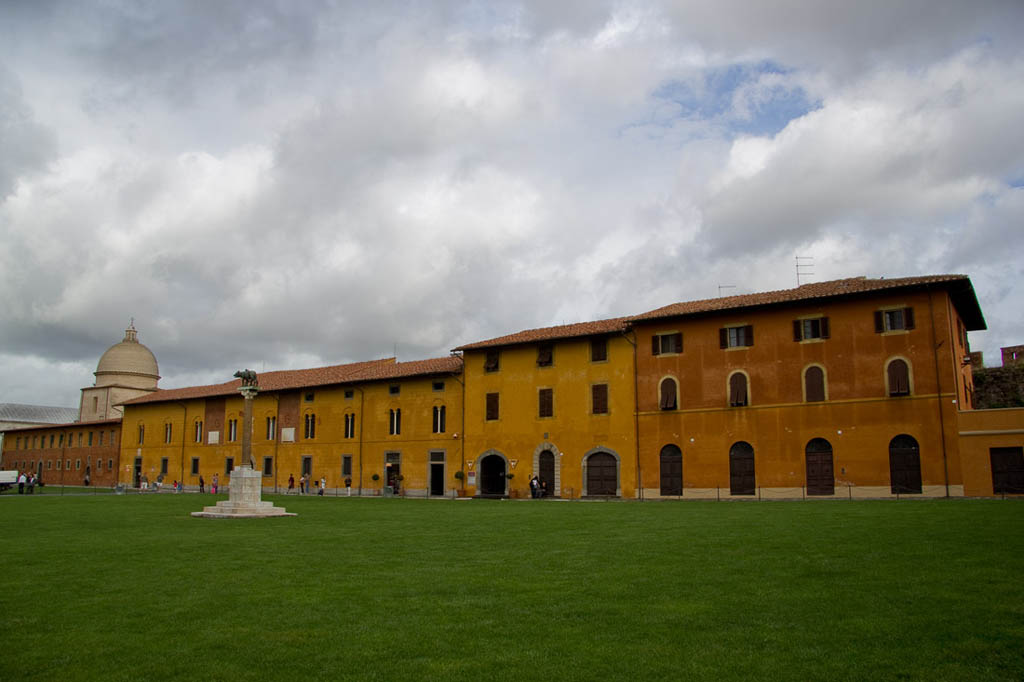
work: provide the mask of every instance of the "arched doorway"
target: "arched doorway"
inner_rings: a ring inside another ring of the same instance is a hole
[[[664,496],[682,496],[682,453],[678,446],[669,443],[660,450],[660,494]]]
[[[901,434],[892,439],[889,446],[890,466],[891,490],[892,494],[922,494],[922,481],[920,465],[919,445],[913,437],[905,434]]]
[[[808,442],[805,449],[806,469],[806,495],[834,495],[834,474],[832,445],[824,438],[814,438]]]
[[[754,495],[756,486],[754,460],[754,450],[750,444],[742,440],[733,444],[729,451],[730,465],[730,494],[735,495]]]
[[[490,454],[481,458],[479,465],[480,476],[479,495],[486,495],[501,496],[506,494],[506,463],[504,458],[496,454]]]
[[[541,484],[541,488],[547,498],[556,496],[555,477],[555,458],[554,453],[549,450],[543,450],[539,456],[539,480]]]
[[[590,455],[586,461],[586,481],[587,485],[586,492],[587,496],[616,496],[618,487],[618,475],[616,458],[608,452],[601,451]]]

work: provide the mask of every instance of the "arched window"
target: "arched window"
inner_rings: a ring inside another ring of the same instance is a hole
[[[813,365],[806,368],[804,375],[805,395],[806,402],[817,402],[826,400],[825,391],[825,378],[823,368]]]
[[[662,380],[660,388],[660,410],[673,410],[677,409],[677,384],[673,378],[669,377]]]
[[[730,491],[732,495],[753,495],[755,491],[755,485],[754,450],[750,444],[742,440],[733,444],[729,451],[730,465]]]
[[[735,407],[749,405],[749,399],[747,377],[743,372],[738,371],[729,376],[729,405]]]
[[[918,443],[912,436],[901,434],[892,439],[889,446],[890,466],[891,490],[892,494],[922,494],[922,481],[920,463],[919,447]]]
[[[678,496],[682,495],[682,453],[678,446],[669,443],[660,450],[660,473],[661,485],[660,489],[661,495],[671,495]]]
[[[834,474],[832,445],[824,438],[815,438],[808,442],[805,449],[806,471],[806,489],[807,495],[834,495]]]
[[[909,367],[906,361],[897,358],[891,361],[887,366],[888,394],[890,397],[910,395]]]

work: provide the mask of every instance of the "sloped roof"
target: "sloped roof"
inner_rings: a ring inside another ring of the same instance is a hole
[[[628,318],[620,317],[602,320],[526,330],[503,336],[459,346],[454,351],[474,350],[485,348],[523,344],[620,332],[626,330]]]
[[[4,429],[8,433],[55,429],[92,427],[110,425],[118,425],[123,421],[119,418],[98,420],[86,421],[74,421],[58,423],[37,424],[37,425],[15,427]],[[77,416],[77,410],[75,410],[75,416]]]
[[[308,369],[265,372],[258,374],[258,383],[261,392],[308,388],[319,386],[346,384],[459,372],[462,367],[462,358],[455,356],[398,363],[392,358]],[[242,381],[235,379],[221,384],[187,387],[175,389],[161,389],[149,394],[126,401],[122,405],[134,405],[201,398],[237,395]]]
[[[18,404],[12,403],[0,403],[0,422],[11,422],[49,424],[58,424],[72,422],[79,417],[79,410],[75,408]]]
[[[970,331],[985,329],[985,322],[969,279],[966,275],[949,274],[889,279],[858,277],[805,284],[797,288],[676,303],[661,307],[629,318],[630,323],[706,313],[843,297],[851,297],[891,290],[927,287],[933,285],[941,285],[949,290],[954,302]]]

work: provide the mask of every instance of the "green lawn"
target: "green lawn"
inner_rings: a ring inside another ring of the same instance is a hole
[[[588,503],[272,497],[299,517],[263,520],[208,520],[189,517],[214,496],[164,495],[3,496],[0,500],[0,640],[7,652],[2,679],[117,680],[123,679],[238,680],[295,679],[567,679],[1024,680],[1024,501],[920,500],[909,501]]]

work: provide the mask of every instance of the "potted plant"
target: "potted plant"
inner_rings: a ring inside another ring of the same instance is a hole
[[[380,475],[376,473],[372,474],[371,478],[375,483],[379,481],[380,479]],[[374,490],[374,494],[375,496],[379,496],[381,492],[379,488],[375,488]]]
[[[455,478],[458,482],[458,497],[465,497],[465,490],[463,484],[465,477],[465,473],[461,470],[457,470],[454,475]]]
[[[516,497],[516,491],[512,487],[511,482],[515,475],[511,472],[507,472],[505,475],[509,482],[508,485],[508,489],[509,497],[512,498]]]

